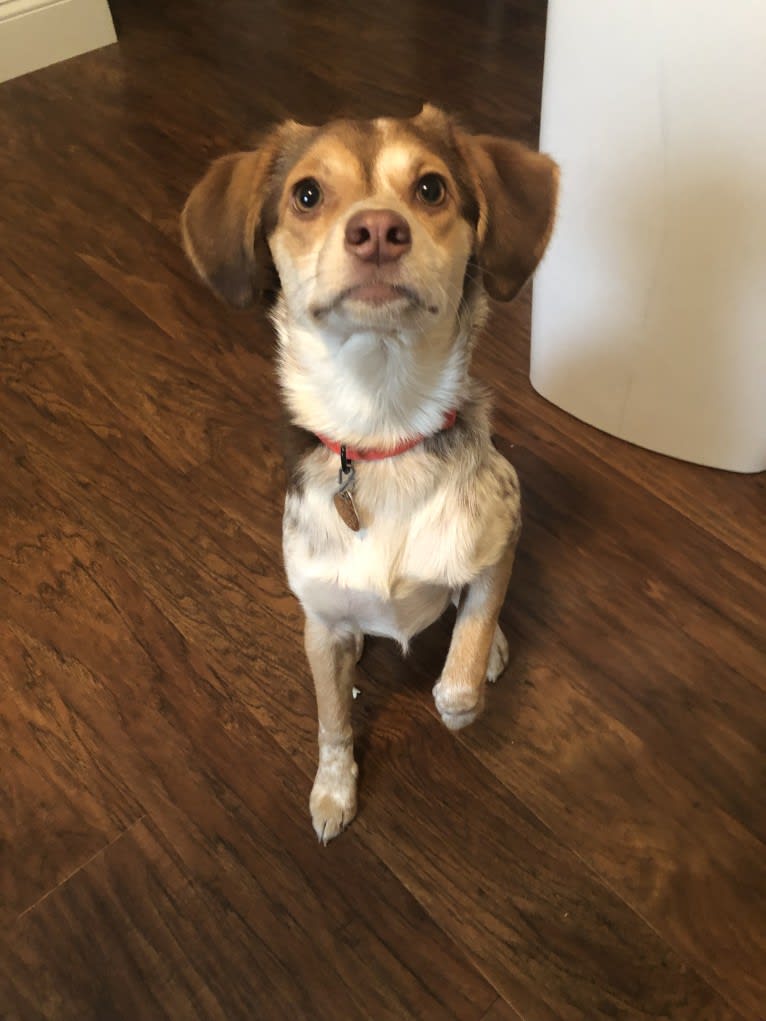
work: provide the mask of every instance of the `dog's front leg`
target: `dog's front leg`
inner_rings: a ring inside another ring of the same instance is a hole
[[[351,714],[354,668],[358,655],[361,636],[333,631],[318,621],[307,617],[305,628],[305,646],[315,685],[318,715],[319,764],[310,799],[310,807],[313,825],[319,839],[324,844],[335,837],[350,823],[356,812],[356,793],[358,769],[354,759]]]
[[[484,570],[465,588],[458,606],[458,613],[444,669],[433,691],[436,706],[445,724],[449,729],[458,730],[472,723],[483,710],[485,680],[495,681],[508,664],[508,644],[498,625],[498,618],[511,575],[520,529],[516,529],[511,535],[502,557],[496,564]]]

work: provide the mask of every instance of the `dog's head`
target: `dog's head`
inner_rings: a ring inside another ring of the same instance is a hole
[[[190,195],[181,218],[186,251],[201,276],[224,300],[246,306],[267,283],[273,262],[291,316],[345,329],[384,327],[411,318],[455,316],[458,301],[467,288],[482,285],[492,297],[506,301],[513,298],[533,272],[548,242],[555,210],[557,167],[549,158],[510,140],[468,134],[440,110],[428,105],[412,120],[335,121],[319,129],[288,122],[274,129],[255,150],[218,159]]]

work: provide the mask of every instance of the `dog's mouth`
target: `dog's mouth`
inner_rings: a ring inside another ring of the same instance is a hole
[[[428,306],[421,296],[413,288],[400,284],[394,284],[383,281],[368,281],[344,288],[325,304],[315,306],[311,311],[316,318],[320,318],[334,311],[345,303],[357,303],[370,310],[387,308],[397,305],[406,305],[412,308],[426,309],[434,314],[438,310]]]
[[[359,301],[375,305],[381,305],[403,300],[416,304],[420,303],[416,293],[409,288],[399,285],[390,284],[383,282],[372,282],[353,286],[341,292],[340,301]]]

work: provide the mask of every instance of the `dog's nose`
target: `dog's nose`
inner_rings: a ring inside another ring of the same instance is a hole
[[[345,228],[345,248],[362,261],[380,264],[396,261],[411,248],[412,239],[409,224],[404,217],[392,210],[369,209],[360,211],[350,218]]]

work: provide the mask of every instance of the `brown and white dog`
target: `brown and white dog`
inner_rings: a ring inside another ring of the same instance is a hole
[[[284,515],[284,555],[288,581],[306,611],[305,648],[315,682],[319,725],[319,765],[309,802],[314,828],[323,843],[338,835],[355,815],[357,779],[351,722],[352,678],[365,634],[390,636],[403,645],[440,616],[452,599],[459,610],[445,666],[433,692],[444,724],[456,730],[472,722],[482,710],[485,680],[494,681],[506,666],[509,650],[497,623],[511,571],[521,521],[518,476],[490,442],[487,396],[468,374],[472,346],[487,314],[487,296],[510,301],[533,272],[547,244],[554,216],[558,169],[550,159],[504,138],[469,135],[441,111],[428,105],[412,120],[337,121],[319,128],[288,122],[274,129],[255,150],[218,159],[192,193],[181,216],[185,249],[202,278],[225,300],[245,306],[278,274],[278,296],[272,313],[279,344],[279,375],[292,430],[302,449],[291,470]]]

